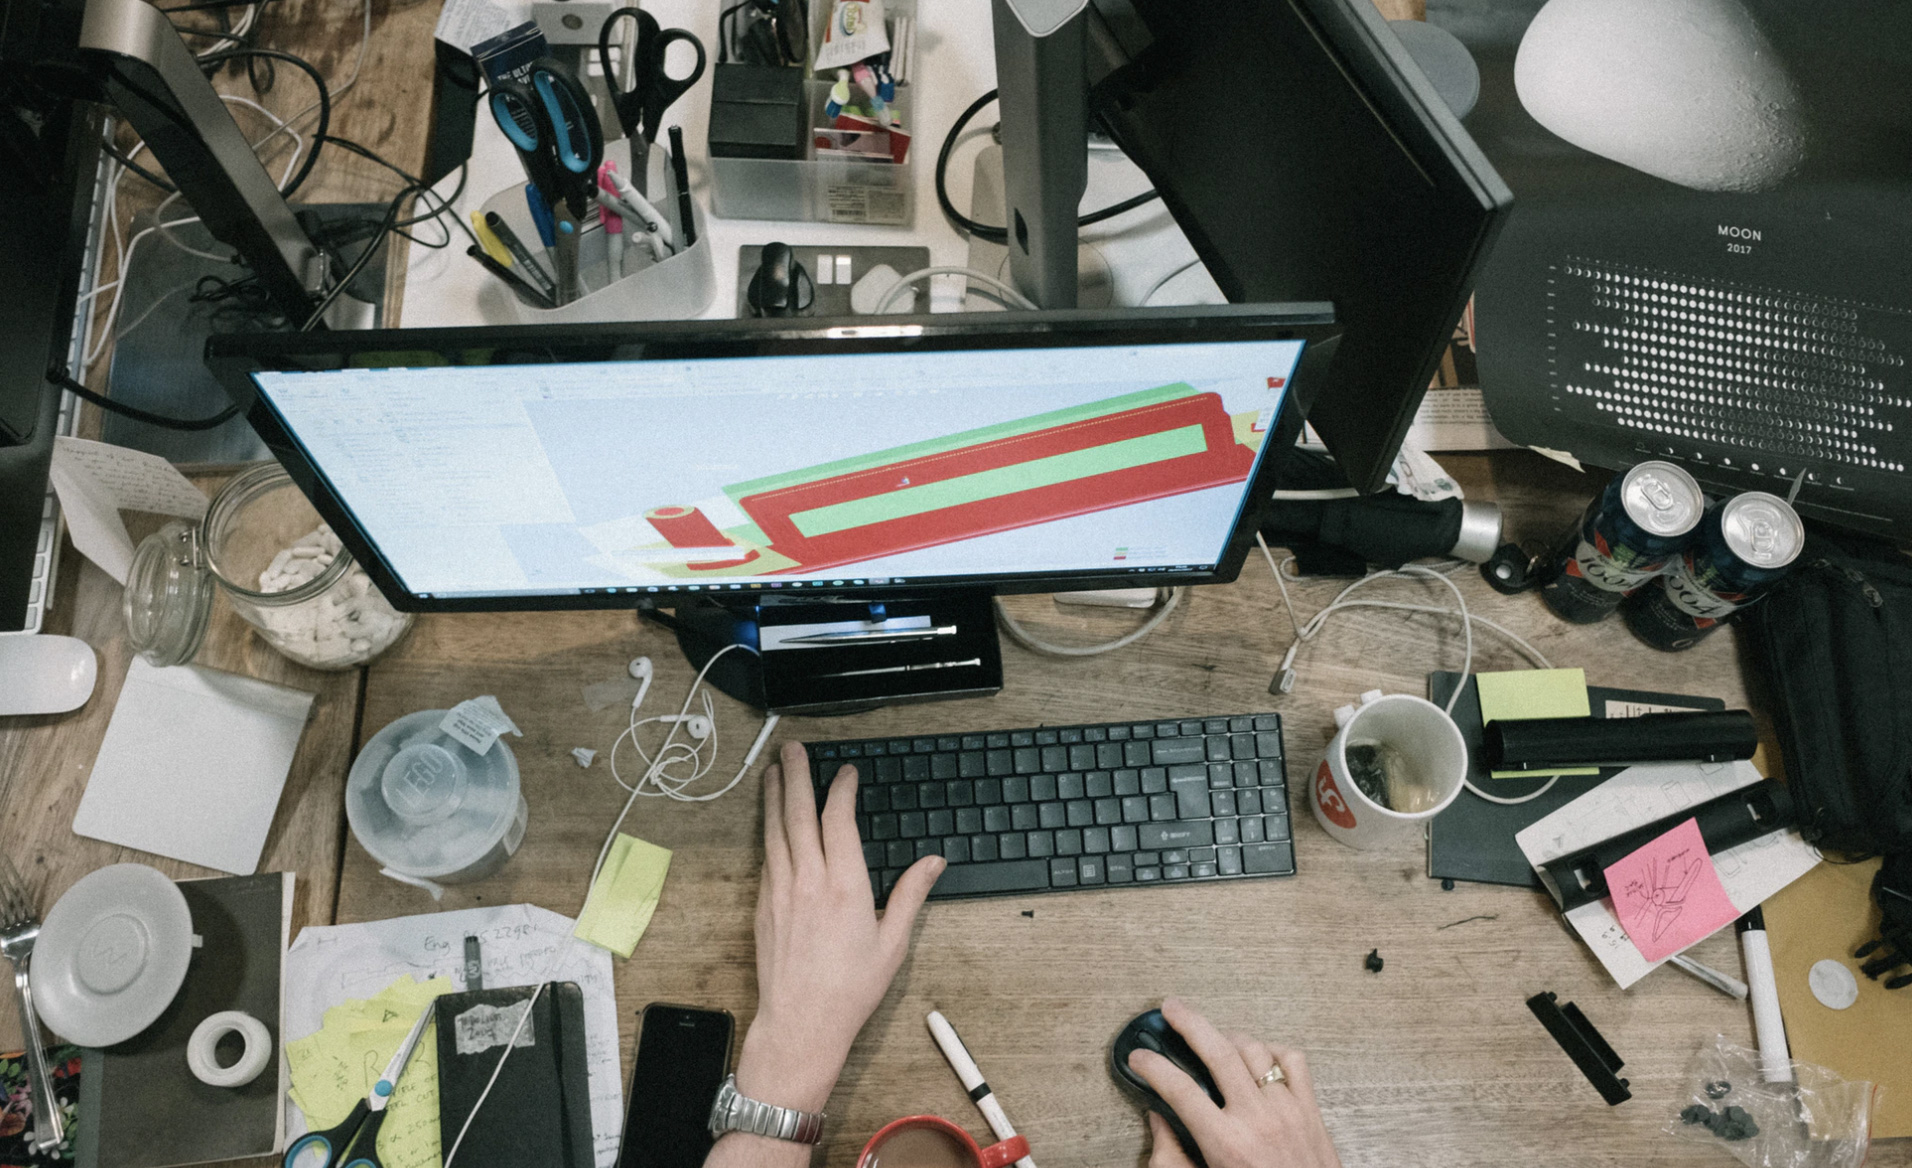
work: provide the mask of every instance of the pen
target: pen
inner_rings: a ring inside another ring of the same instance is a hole
[[[556,299],[558,304],[563,305],[575,300],[581,293],[580,283],[578,226],[567,207],[561,207],[555,224],[556,228],[555,262],[559,290]]]
[[[649,231],[659,236],[665,248],[674,248],[674,238],[670,227],[659,211],[620,174],[613,164],[608,163],[599,169],[601,175],[609,178],[617,197]]]
[[[599,219],[607,239],[607,261],[612,283],[623,279],[624,228],[623,217],[614,204],[607,205],[605,197],[607,193],[614,194],[616,190],[607,173],[607,168],[614,172],[614,164],[608,161],[602,163],[595,178],[599,188],[598,199]]]
[[[479,244],[488,255],[500,264],[507,265],[511,262],[510,253],[485,221],[483,213],[472,210],[470,217]]]
[[[1737,920],[1736,928],[1739,933],[1753,1013],[1756,1039],[1761,1057],[1763,1078],[1769,1083],[1793,1082],[1789,1053],[1777,993],[1776,980],[1761,908],[1756,906]]]
[[[546,248],[551,248],[556,244],[555,225],[551,205],[535,184],[527,184],[525,190],[527,205],[541,241]]]
[[[817,633],[782,639],[781,644],[823,644],[846,641],[863,642],[904,641],[955,635],[958,626],[939,626],[934,628],[864,629]]]
[[[557,300],[556,287],[549,276],[498,212],[485,212],[485,223],[510,253],[516,266],[523,269],[525,273],[555,306]]]
[[[687,249],[695,244],[696,239],[690,183],[681,126],[673,125],[669,130],[672,166],[677,192],[682,249]]]
[[[555,306],[545,294],[489,255],[480,246],[472,245],[467,248],[467,254],[480,263],[488,271],[502,280],[538,308],[547,309]]]
[[[947,1019],[938,1011],[930,1011],[926,1020],[931,1034],[963,1086],[984,1116],[998,1140],[1007,1140],[1017,1134],[973,1059]],[[1032,1157],[1026,1156],[1014,1162],[1018,1168],[1035,1168]]]
[[[869,676],[978,666],[982,664],[980,658],[972,658],[966,660],[922,663],[815,674],[817,678]]]
[[[1677,953],[1668,959],[1670,963],[1690,974],[1697,979],[1730,996],[1742,1000],[1747,998],[1749,990],[1746,984],[1720,971]]]

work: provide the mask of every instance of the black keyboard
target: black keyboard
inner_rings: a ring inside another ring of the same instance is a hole
[[[812,743],[807,746],[820,803],[842,765],[855,766],[860,779],[857,820],[877,905],[882,907],[897,878],[919,857],[940,853],[950,864],[934,888],[932,899],[1020,894],[1102,886],[1226,880],[1295,874],[1279,715],[1265,714]]]

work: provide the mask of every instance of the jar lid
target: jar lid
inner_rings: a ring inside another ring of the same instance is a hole
[[[429,878],[451,876],[479,862],[505,837],[517,816],[520,782],[514,754],[501,738],[481,755],[439,728],[448,710],[426,710],[409,714],[384,727],[367,743],[351,767],[346,788],[346,812],[355,837],[381,865],[406,875]]]
[[[131,647],[152,665],[164,667],[182,664],[194,658],[204,638],[217,585],[207,565],[199,539],[199,525],[174,519],[143,540],[135,551],[123,595],[123,608]]]

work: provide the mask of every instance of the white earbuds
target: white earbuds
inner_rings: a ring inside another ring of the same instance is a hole
[[[712,725],[709,718],[702,714],[663,715],[655,720],[665,723],[684,723],[687,732],[693,739],[702,740],[708,738],[712,730]]]
[[[641,656],[631,660],[628,666],[628,672],[632,678],[639,680],[640,685],[631,707],[633,714],[639,708],[647,693],[654,676],[653,662],[646,656]]]

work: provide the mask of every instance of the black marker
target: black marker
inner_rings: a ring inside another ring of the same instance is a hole
[[[669,128],[671,157],[679,207],[681,250],[688,249],[696,240],[690,182],[681,126],[674,125]]]
[[[556,285],[498,212],[486,212],[485,222],[512,256],[515,264],[522,268],[543,293],[546,299],[555,305],[558,299]]]
[[[500,263],[478,246],[474,245],[467,248],[467,254],[480,263],[488,271],[502,280],[538,308],[547,309],[555,307],[549,298],[506,266]]]

